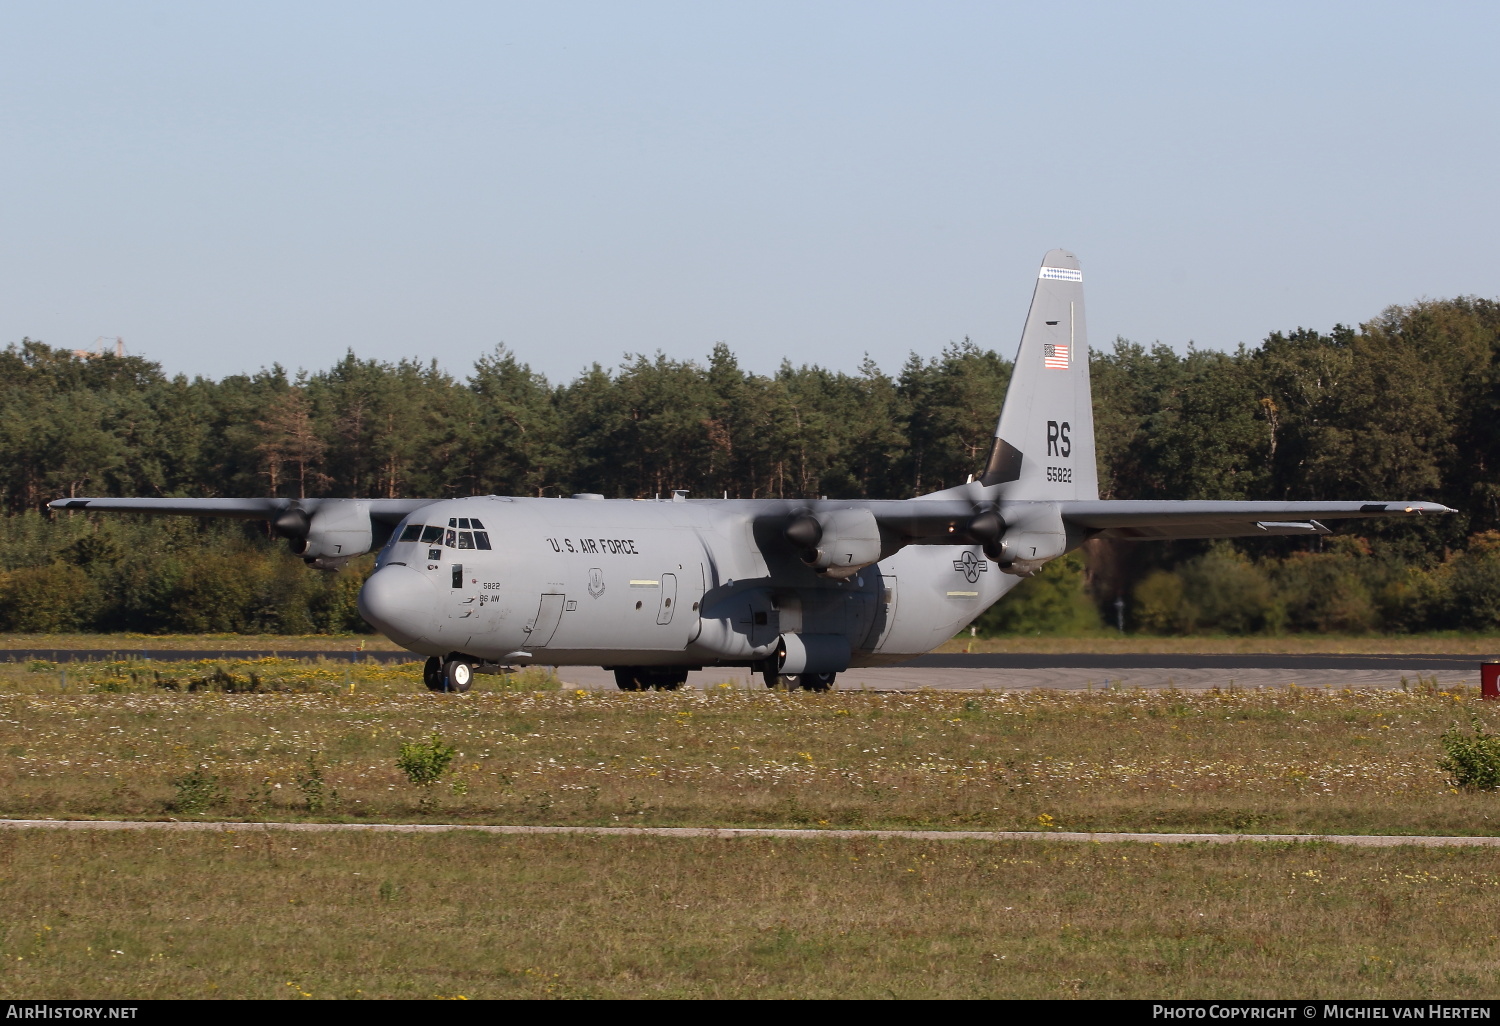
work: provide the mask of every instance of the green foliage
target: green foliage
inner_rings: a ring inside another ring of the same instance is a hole
[[[1449,775],[1452,786],[1466,790],[1500,790],[1500,735],[1484,731],[1475,718],[1467,732],[1455,724],[1439,738],[1446,754],[1439,761],[1439,768]]]
[[[259,525],[200,523],[172,518],[62,516],[53,520],[34,512],[0,518],[0,630],[39,632],[81,630],[296,633],[337,633],[368,630],[357,612],[357,595],[372,562],[368,556],[333,574],[311,572],[280,543],[264,537]]]
[[[296,783],[303,796],[307,812],[315,814],[322,811],[331,801],[338,802],[338,791],[328,786],[316,752],[308,756],[305,769],[296,775]]]
[[[1458,630],[1493,631],[1500,627],[1500,534],[1488,532],[1470,539],[1468,548],[1430,565],[1410,565],[1388,552],[1380,554],[1364,539],[1352,535],[1327,540],[1323,551],[1295,551],[1284,557],[1266,557],[1256,561],[1224,543],[1169,570],[1159,569],[1147,573],[1132,590],[1129,610],[1132,626],[1147,633],[1178,634],[1202,630],[1230,633],[1279,633],[1285,631],[1360,633],[1375,631]]]
[[[94,604],[90,601],[93,588],[88,575],[79,568],[59,562],[48,565],[24,568],[8,572],[0,581],[0,619],[12,630],[43,633],[74,630],[88,622]]]
[[[721,343],[702,362],[628,353],[617,367],[592,366],[567,383],[551,383],[503,345],[480,357],[466,378],[453,378],[431,362],[363,360],[350,353],[328,370],[290,375],[280,366],[216,381],[171,376],[139,357],[87,359],[27,338],[0,351],[0,555],[0,629],[306,632],[363,630],[355,605],[364,570],[314,575],[258,525],[38,513],[48,500],[67,495],[443,496],[481,494],[649,496],[683,488],[696,495],[903,497],[961,483],[984,462],[1012,366],[966,339],[888,373],[867,359],[854,374],[786,362],[770,374],[748,372]],[[1215,499],[1436,499],[1461,508],[1460,516],[1362,524],[1355,549],[1329,540],[1286,538],[1215,546],[1193,542],[1157,547],[1100,579],[1099,606],[1129,594],[1131,624],[1151,632],[1215,631],[1500,629],[1500,409],[1500,301],[1466,297],[1389,308],[1361,326],[1271,333],[1259,347],[1222,352],[1117,341],[1091,357],[1101,497]],[[1082,572],[1062,565],[1023,585],[981,624],[988,631],[1087,630],[1097,619],[1079,600]]]
[[[1189,610],[1185,601],[1183,579],[1176,574],[1158,569],[1146,576],[1136,587],[1133,594],[1133,618],[1137,627],[1149,633],[1185,633],[1193,628],[1194,624],[1187,615]]]
[[[1158,571],[1146,577],[1134,590],[1134,620],[1139,628],[1154,633],[1186,633],[1201,629],[1235,633],[1281,629],[1286,613],[1277,598],[1264,569],[1230,547],[1221,544],[1182,565],[1175,574]]]
[[[414,786],[429,788],[440,780],[448,770],[457,750],[453,747],[444,743],[435,733],[427,742],[402,743],[397,760],[397,766]]]
[[[210,808],[226,801],[226,795],[219,787],[218,778],[208,773],[205,767],[198,766],[171,781],[175,794],[168,806],[169,811],[192,815],[205,813]]]
[[[1085,569],[1082,557],[1076,552],[1049,563],[1038,573],[1021,581],[1005,598],[982,614],[976,625],[984,636],[1012,634],[1077,633],[1100,628],[1100,617],[1085,588]]]

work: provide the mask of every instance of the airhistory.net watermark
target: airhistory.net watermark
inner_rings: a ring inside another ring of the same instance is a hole
[[[12,1002],[6,1005],[5,1019],[53,1020],[58,1019],[135,1019],[138,1006],[86,1004],[69,1004]]]

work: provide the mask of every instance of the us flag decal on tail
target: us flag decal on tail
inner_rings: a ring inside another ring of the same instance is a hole
[[[1069,366],[1069,345],[1049,344],[1043,345],[1044,369],[1060,369],[1067,370]]]

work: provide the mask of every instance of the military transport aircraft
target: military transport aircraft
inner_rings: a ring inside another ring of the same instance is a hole
[[[424,679],[432,690],[466,691],[474,673],[533,663],[612,667],[620,689],[679,688],[690,670],[713,666],[751,666],[772,686],[825,691],[846,668],[901,662],[951,638],[1022,579],[1090,538],[1165,539],[1327,534],[1323,520],[1364,517],[1404,517],[1454,512],[1431,502],[1100,501],[1098,493],[1081,265],[1069,251],[1053,250],[1044,257],[988,461],[966,484],[907,500],[689,499],[684,491],[657,500],[483,496],[448,499],[231,499],[69,498],[50,503],[56,509],[265,519],[313,568],[335,569],[360,554],[378,550],[376,568],[361,591],[358,608],[367,621],[397,644],[427,657]]]

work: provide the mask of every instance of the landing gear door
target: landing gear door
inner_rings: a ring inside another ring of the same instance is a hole
[[[538,610],[530,625],[526,629],[528,633],[527,648],[542,648],[549,644],[558,627],[565,603],[565,594],[542,594]]]
[[[677,576],[672,573],[661,574],[660,586],[660,601],[657,620],[658,625],[666,625],[672,622],[677,596]]]
[[[872,643],[869,648],[879,651],[890,636],[896,618],[898,598],[898,581],[895,575],[882,572],[879,578],[879,592],[876,598],[873,623],[868,636]]]

